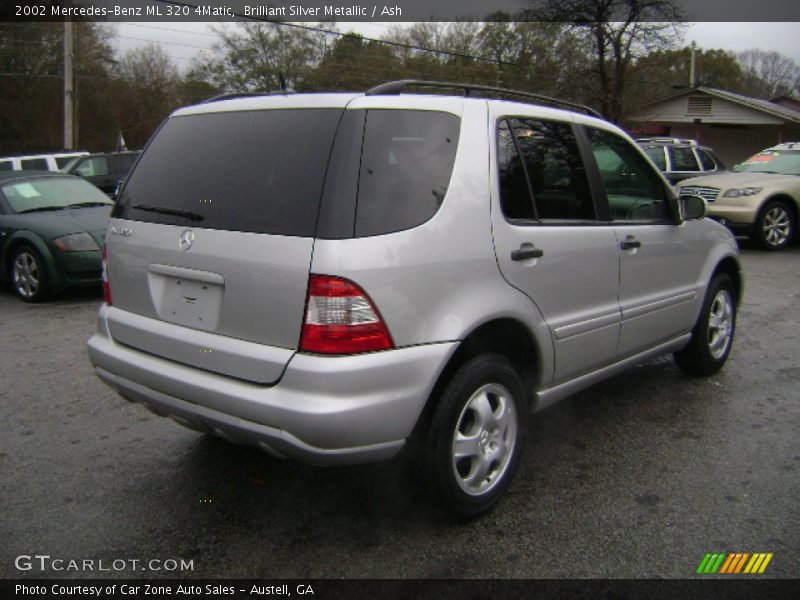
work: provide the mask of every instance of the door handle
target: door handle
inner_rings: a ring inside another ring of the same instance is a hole
[[[519,249],[512,251],[511,258],[514,261],[520,261],[533,258],[541,258],[544,254],[544,250],[537,248],[532,244],[528,243],[523,243]]]
[[[629,236],[619,244],[622,250],[626,250],[640,248],[642,244],[639,240],[636,240],[633,236]]]

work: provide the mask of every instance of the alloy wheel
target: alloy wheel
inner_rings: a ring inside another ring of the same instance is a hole
[[[492,490],[502,478],[509,466],[516,445],[518,422],[510,391],[500,384],[491,383],[483,386],[475,392],[464,406],[458,419],[452,442],[452,465],[457,485],[466,493],[472,495],[482,495]]]
[[[711,305],[708,323],[708,338],[709,350],[711,354],[715,359],[719,359],[727,350],[731,342],[733,327],[733,303],[731,295],[727,289],[720,289],[714,299]]]
[[[12,269],[13,271],[13,283],[19,295],[26,299],[33,298],[39,290],[40,282],[40,276],[39,265],[35,257],[29,251],[22,251],[15,256]]]

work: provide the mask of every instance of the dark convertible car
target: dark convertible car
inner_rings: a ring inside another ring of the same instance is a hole
[[[96,187],[78,177],[57,173],[26,171],[0,173],[0,280],[10,282],[16,295],[26,302],[37,302],[70,288],[84,286],[99,286],[101,282],[101,249],[104,243],[105,232],[113,202]]]

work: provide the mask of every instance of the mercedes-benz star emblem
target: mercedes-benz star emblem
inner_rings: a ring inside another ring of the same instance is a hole
[[[181,235],[179,239],[179,246],[181,250],[186,251],[190,249],[195,239],[195,235],[192,230],[186,229]]]

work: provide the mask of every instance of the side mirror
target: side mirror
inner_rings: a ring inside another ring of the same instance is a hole
[[[680,204],[682,216],[684,220],[695,220],[705,218],[707,206],[706,202],[702,197],[694,195],[682,195],[680,198]]]

